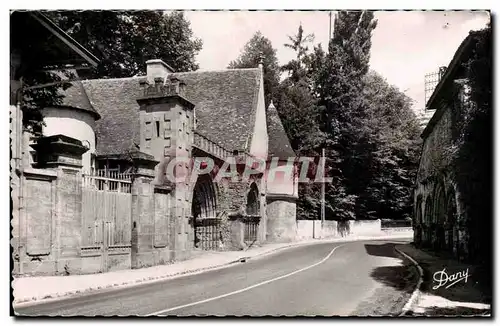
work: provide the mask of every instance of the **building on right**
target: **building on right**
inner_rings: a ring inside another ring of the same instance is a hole
[[[491,95],[491,67],[486,64],[489,54],[483,49],[491,49],[490,28],[479,31],[471,31],[458,48],[453,58],[443,74],[426,104],[426,110],[432,110],[434,113],[422,133],[423,144],[414,192],[414,242],[416,246],[447,253],[463,261],[487,262],[492,251],[492,189],[493,174],[492,169],[492,130],[491,99],[477,103],[477,93],[483,96]],[[486,81],[480,89],[476,91],[479,77]]]

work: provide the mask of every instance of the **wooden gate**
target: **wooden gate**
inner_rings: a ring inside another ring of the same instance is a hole
[[[83,234],[82,235],[82,256],[98,258],[100,266],[98,271],[105,272],[121,265],[126,265],[130,263],[131,232],[131,189],[132,183],[130,175],[117,173],[113,175],[109,174],[83,175],[82,202]]]

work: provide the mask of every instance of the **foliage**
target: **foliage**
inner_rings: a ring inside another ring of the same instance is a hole
[[[23,99],[21,109],[23,112],[23,125],[26,131],[30,132],[34,136],[41,136],[43,125],[43,118],[41,112],[42,108],[53,106],[61,104],[64,97],[61,93],[61,90],[65,90],[70,87],[70,83],[64,83],[65,79],[74,78],[74,74],[70,71],[63,71],[58,73],[39,71],[32,71],[28,70],[23,77]],[[51,85],[41,88],[29,88],[44,85]]]
[[[305,57],[307,49],[306,45],[312,38],[311,34],[304,38],[302,26],[299,26],[298,32],[295,37],[289,37],[292,43],[284,45],[296,50],[296,59],[292,60],[281,68],[282,71],[287,72],[288,76],[280,84],[276,94],[276,106],[281,119],[292,146],[296,152],[302,155],[311,155],[318,154],[325,140],[326,135],[320,131],[317,122],[321,113],[321,109],[318,105],[318,99],[313,95]]]
[[[373,18],[373,12],[361,11],[353,12],[341,11],[336,15],[333,34],[323,68],[316,75],[320,102],[326,109],[323,119],[320,123],[322,129],[328,134],[329,142],[326,146],[327,156],[332,157],[330,167],[336,174],[338,182],[331,184],[327,191],[328,197],[335,202],[344,203],[346,212],[342,215],[359,218],[369,218],[366,213],[365,203],[359,200],[360,196],[365,190],[370,177],[370,170],[367,165],[374,148],[373,139],[369,136],[373,131],[367,114],[365,97],[361,96],[364,84],[364,78],[369,68],[368,64],[369,60],[371,43],[371,34],[377,23]]]
[[[197,70],[199,67],[194,58],[202,48],[202,41],[194,37],[189,23],[181,12],[172,12],[167,14],[162,11],[143,10],[139,11],[59,11],[51,12],[51,17],[65,31],[102,60],[100,66],[86,77],[99,78],[113,78],[128,77],[140,74],[145,74],[145,62],[150,59],[161,59],[177,71],[188,71]]]
[[[472,34],[472,41],[474,45],[471,57],[464,65],[468,82],[466,86],[470,87],[469,97],[455,105],[455,112],[457,119],[458,133],[454,135],[454,145],[456,149],[452,161],[455,167],[456,178],[465,210],[464,214],[468,217],[467,224],[471,229],[470,238],[471,245],[470,253],[476,260],[485,266],[491,263],[491,234],[493,214],[492,205],[493,182],[492,184],[493,160],[492,73],[492,40],[491,25],[486,28]]]
[[[202,47],[202,41],[194,37],[189,24],[181,12],[173,12],[165,15],[162,11],[92,11],[51,11],[44,13],[70,35],[101,60],[101,64],[95,69],[88,71],[79,71],[79,78],[113,78],[128,77],[139,74],[146,74],[145,62],[149,59],[161,59],[178,71],[189,71],[198,69],[198,65],[195,61],[195,57]],[[62,96],[60,91],[67,88],[70,84],[60,84],[47,87],[28,90],[24,92],[24,98],[22,108],[24,112],[23,123],[27,129],[37,134],[41,133],[42,119],[40,110],[45,107],[60,104]],[[25,86],[30,86],[54,83],[73,76],[46,72],[26,71],[24,75]]]
[[[257,31],[253,36],[245,45],[237,59],[230,62],[228,68],[232,69],[239,68],[257,68],[262,58],[263,63],[264,79],[265,107],[267,108],[272,100],[275,99],[276,91],[279,85],[280,77],[280,70],[277,57],[276,56],[276,50],[269,39],[262,35],[261,31]]]
[[[393,86],[389,85],[383,77],[374,72],[369,72],[365,78],[364,96],[368,102],[367,109],[368,120],[371,125],[371,135],[373,151],[367,161],[369,167],[370,177],[365,189],[360,195],[360,200],[365,207],[365,212],[376,212],[375,217],[380,217],[397,219],[410,217],[412,211],[413,195],[412,188],[418,167],[420,150],[420,130],[416,117],[411,108],[412,100]]]
[[[326,218],[339,220],[383,218],[403,219],[408,217],[412,210],[412,187],[417,170],[420,145],[420,131],[416,117],[411,108],[412,100],[376,73],[369,70],[371,35],[377,23],[371,12],[341,12],[336,15],[334,31],[327,54],[319,44],[310,51],[308,45],[314,36],[306,35],[300,25],[296,36],[289,37],[290,43],[285,45],[296,52],[296,57],[281,68],[289,75],[281,82],[278,93],[277,108],[294,149],[301,155],[320,156],[323,147],[327,153],[326,169],[333,182],[326,185],[325,204]],[[298,217],[319,219],[320,205],[320,184],[299,184]]]

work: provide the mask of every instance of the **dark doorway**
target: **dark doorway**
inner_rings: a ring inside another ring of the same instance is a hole
[[[209,175],[200,175],[193,190],[192,205],[191,210],[192,210],[194,233],[194,247],[205,250],[215,250],[219,249],[221,240],[220,223],[216,216],[216,210],[217,204],[215,187],[212,180]]]

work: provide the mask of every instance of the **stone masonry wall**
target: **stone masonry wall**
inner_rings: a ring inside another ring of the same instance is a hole
[[[418,179],[420,183],[428,177],[440,172],[439,170],[446,168],[450,163],[450,157],[448,151],[452,143],[451,109],[448,107],[443,107],[444,112],[428,136],[424,141],[422,150],[421,159],[418,172]]]
[[[445,250],[444,246],[453,246],[453,253],[457,254],[456,246],[461,247],[459,255],[463,258],[467,256],[468,238],[468,232],[464,224],[465,218],[463,211],[460,189],[457,188],[451,163],[452,135],[452,108],[448,106],[442,106],[441,116],[428,135],[424,139],[414,195],[414,240],[417,245],[433,248],[439,250]],[[448,212],[447,204],[449,196],[453,196],[456,208],[457,221],[455,225],[451,225],[446,222]],[[438,204],[437,197],[437,189],[442,189],[444,201]],[[450,245],[449,235],[456,234],[455,238],[459,245]],[[439,222],[438,219],[438,211],[443,211],[445,215]],[[420,206],[417,208],[417,202],[420,197]],[[421,219],[417,220],[417,211]]]
[[[296,204],[294,200],[272,199],[268,199],[267,203],[266,212],[268,217],[267,222],[267,231],[266,240],[273,242],[284,242],[295,241],[297,234],[296,209]]]

